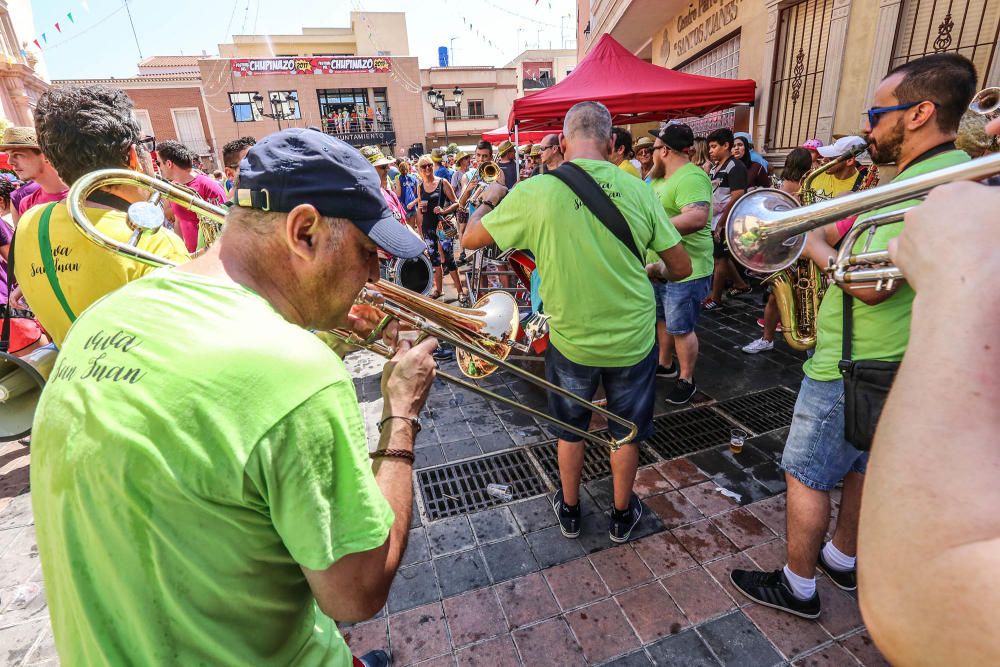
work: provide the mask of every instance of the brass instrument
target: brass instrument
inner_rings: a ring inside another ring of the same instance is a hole
[[[828,281],[813,261],[799,258],[789,267],[773,273],[763,283],[770,284],[779,310],[783,336],[790,348],[801,351],[813,348],[816,343],[816,317],[821,300],[828,286]],[[805,205],[815,203],[820,197],[812,185],[813,181],[822,174],[867,150],[866,144],[854,148],[813,170],[805,177],[798,193],[799,200]]]
[[[467,200],[472,204],[474,208],[478,208],[482,203],[481,197],[488,185],[494,183],[500,178],[501,172],[499,165],[495,162],[490,161],[479,167],[478,176],[478,180],[476,183],[476,188],[470,195]]]
[[[331,331],[335,338],[389,357],[395,352],[378,341],[383,330],[393,319],[455,346],[460,370],[468,378],[484,378],[501,367],[529,382],[585,406],[608,419],[629,428],[629,433],[625,438],[611,440],[555,419],[547,414],[450,375],[439,373],[439,377],[511,407],[552,423],[589,441],[610,446],[613,451],[631,441],[637,433],[636,425],[570,392],[509,363],[506,359],[513,350],[527,348],[515,341],[519,325],[519,314],[516,301],[504,292],[489,292],[470,309],[442,304],[383,279],[364,287],[355,302],[374,306],[386,314],[381,323],[365,340],[346,330]],[[88,239],[108,250],[150,265],[159,266],[175,266],[174,262],[108,237],[96,229],[84,211],[84,203],[93,191],[111,185],[128,185],[146,187],[166,198],[207,217],[223,219],[226,211],[167,183],[130,170],[110,169],[90,173],[77,180],[68,192],[67,203],[74,222]],[[144,207],[154,206],[149,202],[139,202],[131,207]],[[545,327],[535,327],[535,334],[545,333]]]
[[[219,237],[225,219],[218,219],[214,216],[194,209],[198,219],[198,237],[196,249],[202,251],[212,245]],[[161,176],[155,178],[183,193],[192,200],[196,199],[202,201],[198,192],[187,186],[170,181]],[[158,204],[163,194],[159,191],[155,191],[149,201],[154,204]],[[175,232],[180,235],[179,227]]]
[[[975,113],[986,116],[991,119],[996,117],[998,112],[1000,112],[1000,87],[990,87],[979,91],[973,99],[969,106],[969,110]]]

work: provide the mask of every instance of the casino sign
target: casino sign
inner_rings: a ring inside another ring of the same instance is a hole
[[[359,57],[345,56],[340,57],[267,58],[263,59],[230,59],[230,68],[234,76],[241,77],[276,74],[297,75],[363,73],[387,73],[392,71],[391,59],[386,57]]]

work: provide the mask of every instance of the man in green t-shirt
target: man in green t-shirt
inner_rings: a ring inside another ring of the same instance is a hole
[[[310,331],[352,326],[363,332],[378,315],[351,304],[367,279],[377,277],[376,244],[397,256],[412,257],[423,251],[423,243],[396,220],[382,198],[376,171],[353,147],[313,129],[290,128],[258,141],[241,163],[238,188],[220,241],[195,261],[136,280],[96,303],[78,318],[64,342],[35,416],[31,477],[39,548],[56,646],[63,664],[210,665],[350,665],[352,657],[333,620],[355,622],[373,616],[383,605],[406,545],[411,509],[412,448],[419,414],[434,376],[431,339],[411,348],[405,342],[382,376],[383,416],[373,469],[352,381],[339,357]]]
[[[533,252],[541,280],[540,293],[549,319],[550,337],[545,360],[547,380],[590,401],[601,383],[605,388],[609,410],[638,425],[637,441],[651,436],[656,364],[655,335],[655,305],[644,262],[620,241],[558,177],[546,173],[522,182],[508,194],[504,186],[494,183],[483,193],[483,203],[472,216],[462,243],[471,250],[495,243],[502,249],[521,248]],[[607,161],[612,147],[610,112],[598,102],[582,102],[567,111],[560,146],[568,164],[559,169],[579,168],[599,184],[621,212],[640,252],[653,251],[664,261],[668,279],[679,280],[690,274],[690,263],[678,235],[650,188]],[[562,430],[557,431],[561,485],[552,502],[565,537],[576,538],[580,531],[579,487],[584,459],[584,441],[577,436]],[[631,443],[610,454],[615,498],[609,537],[616,542],[626,542],[643,509],[632,491],[638,462],[638,448]],[[592,414],[586,408],[549,393],[549,414],[578,428],[588,428]],[[609,429],[614,437],[624,437],[626,430],[613,422]]]
[[[781,462],[787,483],[788,561],[783,569],[772,572],[733,570],[730,579],[749,599],[806,618],[818,618],[821,604],[816,592],[815,571],[818,566],[838,588],[856,590],[856,547],[863,481],[869,455],[845,440],[844,385],[839,368],[843,350],[843,314],[846,301],[853,310],[852,360],[899,361],[906,350],[914,292],[907,283],[897,283],[892,289],[878,291],[866,286],[852,287],[830,286],[817,313],[817,342],[814,355],[805,363],[803,380]],[[896,164],[899,181],[969,160],[954,144],[959,122],[976,89],[977,76],[973,63],[957,53],[940,53],[908,62],[890,72],[875,91],[866,132],[870,155],[875,164]],[[838,253],[825,241],[824,228],[810,232],[803,255],[823,267]],[[903,222],[878,227],[870,246],[871,251],[883,250],[902,231]],[[832,541],[823,542],[829,524],[830,492],[843,481],[843,491]],[[875,214],[912,205],[910,200],[859,216],[859,222]],[[861,252],[863,239],[855,245],[854,252]]]
[[[672,224],[682,236],[682,244],[691,261],[692,269],[691,275],[680,281],[667,281],[663,290],[663,307],[665,320],[658,335],[662,336],[660,365],[665,367],[660,376],[677,378],[673,389],[665,400],[672,404],[684,404],[690,401],[696,391],[694,373],[699,347],[695,327],[702,309],[701,304],[710,291],[714,264],[713,253],[714,249],[711,229],[712,185],[708,175],[699,167],[691,163],[689,153],[694,144],[693,130],[685,124],[673,123],[664,128],[649,132],[654,137],[653,154],[654,162],[651,185]],[[654,276],[663,266],[657,263],[648,269]],[[679,363],[673,364],[674,349]]]

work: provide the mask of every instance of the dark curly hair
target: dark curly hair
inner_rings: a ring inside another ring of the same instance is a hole
[[[10,199],[11,195],[16,189],[22,185],[22,183],[18,181],[13,181],[6,178],[0,178],[0,201],[2,201],[4,209],[10,206]]]
[[[162,162],[168,160],[172,162],[182,169],[191,169],[197,156],[189,149],[184,145],[177,141],[171,140],[167,140],[159,143],[156,147],[157,159]]]
[[[70,184],[86,173],[103,168],[120,168],[128,166],[130,148],[139,141],[140,129],[133,113],[133,103],[123,91],[100,85],[66,85],[51,88],[40,97],[34,113],[34,120],[39,144],[43,152],[65,183]]]
[[[256,139],[251,136],[245,136],[231,141],[224,145],[223,150],[223,165],[235,169],[239,169],[239,154],[245,149],[256,145]]]

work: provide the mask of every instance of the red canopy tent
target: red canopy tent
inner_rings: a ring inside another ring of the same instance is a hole
[[[482,138],[494,144],[497,144],[505,140],[515,141],[513,137],[506,126],[503,126],[482,134]],[[525,142],[538,143],[546,135],[554,132],[557,133],[561,130],[557,129],[555,130],[547,130],[523,131],[519,132],[518,141]]]
[[[647,63],[633,55],[608,34],[604,34],[592,50],[565,80],[545,90],[515,100],[508,121],[508,128],[518,128],[518,133],[561,125],[562,120],[570,107],[579,102],[589,100],[599,101],[609,108],[615,124],[628,124],[702,115],[740,104],[753,104],[756,83],[752,80],[723,79],[682,73]]]

